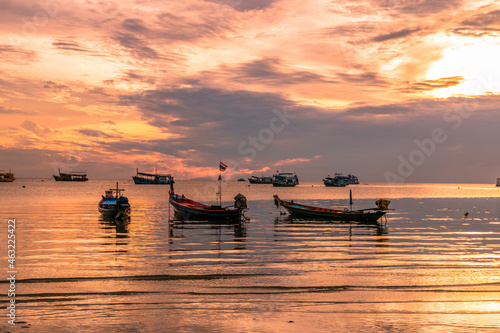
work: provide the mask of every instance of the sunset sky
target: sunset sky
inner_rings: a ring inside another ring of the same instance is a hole
[[[17,177],[50,177],[56,170],[87,170],[89,178],[129,178],[136,170],[170,172],[177,179],[216,178],[219,159],[230,166],[223,176],[233,179],[282,171],[296,172],[303,181],[318,181],[335,171],[356,174],[361,181],[450,182],[494,183],[500,173],[500,6],[497,1],[425,0],[346,1],[188,0],[180,1],[6,0],[0,1],[0,169],[14,171]]]

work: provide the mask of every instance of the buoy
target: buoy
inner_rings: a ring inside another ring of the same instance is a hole
[[[467,211],[464,215],[464,217],[468,217],[468,213]]]

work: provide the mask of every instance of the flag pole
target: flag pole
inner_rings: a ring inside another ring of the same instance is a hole
[[[219,166],[219,179],[218,177],[219,183],[219,206],[222,207],[221,200],[222,193],[221,178],[221,159],[220,157]]]
[[[221,201],[221,192],[222,194],[221,189],[221,170],[219,165],[219,204],[222,208]]]

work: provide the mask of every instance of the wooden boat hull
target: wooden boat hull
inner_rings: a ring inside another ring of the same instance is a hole
[[[222,219],[239,220],[241,216],[241,211],[237,209],[231,209],[223,208],[215,206],[211,206],[196,202],[189,199],[183,198],[174,194],[171,195],[169,200],[174,209],[176,213],[184,219],[189,220],[215,220]]]
[[[274,182],[272,183],[274,187],[295,187],[297,184],[294,183],[290,184],[276,183]]]
[[[285,208],[291,215],[302,217],[323,218],[341,221],[363,221],[370,222],[376,221],[386,214],[386,212],[381,210],[359,210],[355,211],[331,209],[299,204],[287,201],[283,201],[276,196],[275,199],[279,201],[279,204]]]

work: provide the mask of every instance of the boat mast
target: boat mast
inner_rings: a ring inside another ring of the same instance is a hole
[[[352,191],[350,188],[350,209],[352,213],[352,207],[353,203],[352,198]]]

